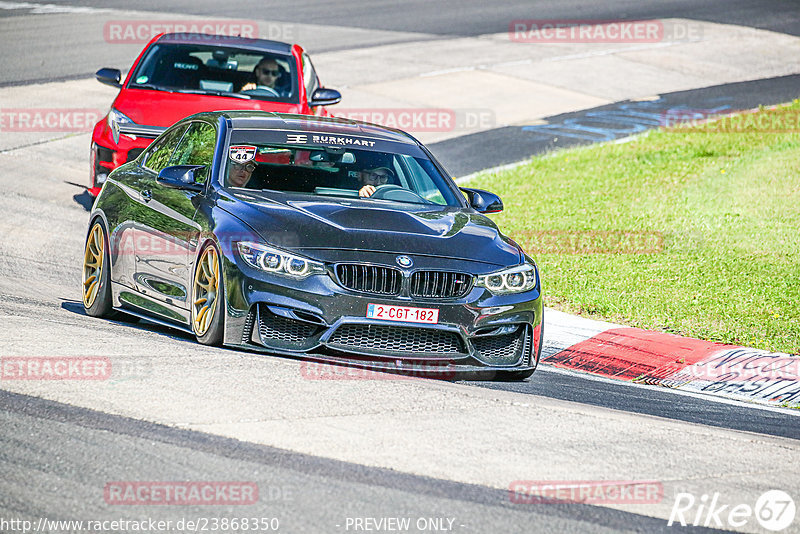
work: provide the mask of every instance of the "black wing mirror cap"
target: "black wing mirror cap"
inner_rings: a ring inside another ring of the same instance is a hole
[[[204,188],[203,184],[197,183],[196,178],[200,171],[206,168],[201,165],[178,165],[166,167],[159,172],[157,182],[165,187],[196,192],[201,192]]]
[[[318,88],[313,93],[309,102],[309,106],[313,107],[316,106],[326,106],[336,104],[341,101],[341,94],[338,90],[327,88]]]
[[[495,194],[484,190],[469,188],[460,188],[467,196],[471,207],[480,213],[497,213],[503,211],[503,204],[501,199]]]
[[[98,81],[104,84],[114,87],[118,89],[121,87],[121,72],[119,69],[107,68],[101,68],[96,72],[95,76]]]

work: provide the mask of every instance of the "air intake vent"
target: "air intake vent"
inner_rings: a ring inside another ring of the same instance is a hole
[[[339,327],[329,341],[328,345],[334,348],[373,351],[397,357],[418,356],[454,356],[464,352],[458,335],[452,332],[432,329],[354,324],[347,324]]]
[[[511,365],[517,362],[525,355],[525,351],[529,349],[530,345],[528,332],[530,327],[526,325],[521,325],[514,332],[506,334],[491,336],[483,336],[472,338],[472,344],[478,352],[480,360],[491,365]]]
[[[261,343],[267,347],[301,349],[308,345],[316,343],[315,337],[322,329],[321,325],[316,325],[279,316],[270,312],[266,306],[258,305],[258,317],[257,330]]]

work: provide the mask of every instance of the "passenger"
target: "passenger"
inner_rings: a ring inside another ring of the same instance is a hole
[[[253,162],[239,163],[231,161],[228,167],[228,186],[233,187],[238,187],[242,188],[246,187],[251,178],[253,173],[258,166]]]
[[[253,72],[257,83],[252,82],[245,84],[240,91],[261,90],[273,93],[277,96],[281,96],[281,89],[275,86],[281,76],[282,70],[274,58],[264,57],[255,67]]]
[[[379,167],[371,169],[367,169],[359,173],[359,179],[361,187],[359,190],[359,197],[368,197],[373,194],[378,186],[387,184],[394,179],[394,175],[393,171],[386,167]]]

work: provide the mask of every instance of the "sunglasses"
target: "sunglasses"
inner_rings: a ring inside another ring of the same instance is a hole
[[[374,180],[379,181],[387,182],[390,178],[391,177],[389,174],[372,172],[367,175]]]
[[[244,164],[237,163],[233,163],[233,169],[236,170],[241,170],[243,169],[251,173],[256,169],[256,165],[252,163]]]
[[[276,77],[280,75],[280,70],[278,69],[274,70],[270,69],[260,68],[258,70],[259,73]]]

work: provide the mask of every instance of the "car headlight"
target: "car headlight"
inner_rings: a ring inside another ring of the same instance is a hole
[[[107,116],[107,123],[111,130],[115,144],[119,142],[119,124],[133,124],[134,122],[124,114],[112,107]]]
[[[301,279],[314,274],[322,274],[326,272],[324,264],[268,246],[251,242],[237,242],[239,253],[246,263],[255,268],[269,273]]]
[[[536,266],[527,263],[526,264],[484,275],[478,276],[475,286],[486,288],[492,293],[497,295],[519,293],[528,291],[536,287],[537,281]]]
[[[113,127],[113,123],[117,123],[121,124],[126,123],[134,123],[131,119],[121,112],[115,109],[116,108],[111,108],[107,116],[107,120],[109,127]]]

